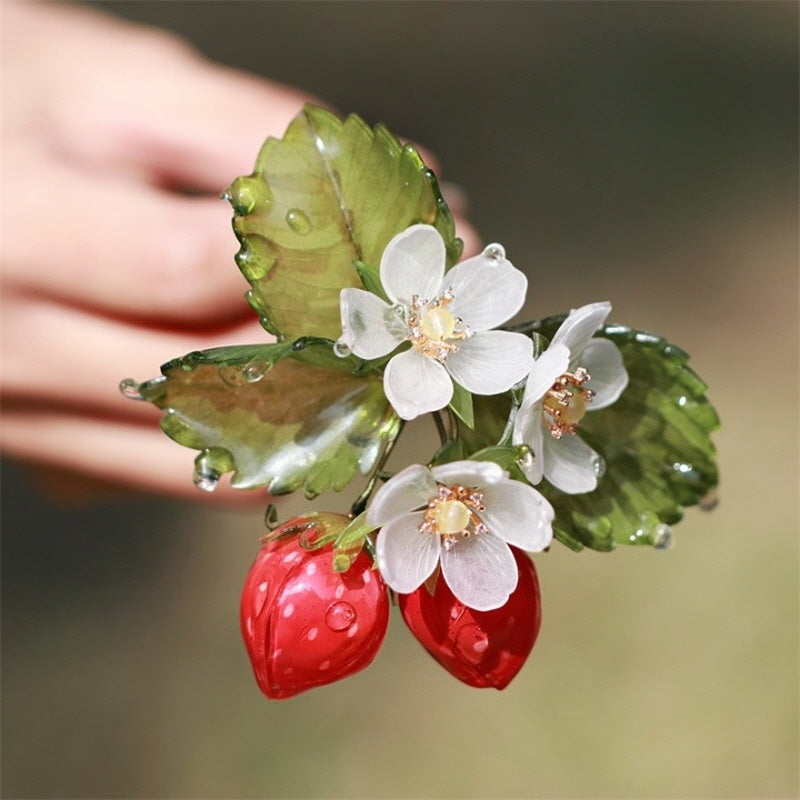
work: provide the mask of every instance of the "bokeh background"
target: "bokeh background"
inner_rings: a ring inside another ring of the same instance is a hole
[[[722,477],[719,508],[709,515],[693,509],[676,528],[677,547],[667,553],[633,549],[574,555],[558,545],[537,560],[544,599],[544,628],[529,663],[505,692],[473,690],[454,681],[420,649],[395,612],[384,649],[370,669],[346,681],[280,703],[259,695],[238,636],[239,588],[263,532],[262,513],[139,498],[67,505],[42,493],[17,465],[4,466],[2,558],[2,784],[5,797],[520,798],[762,798],[795,797],[798,790],[797,274],[798,5],[772,2],[120,2],[99,4],[123,16],[179,31],[211,58],[302,87],[339,108],[388,125],[439,154],[445,176],[470,197],[473,220],[487,240],[500,241],[531,280],[527,312],[538,317],[602,298],[614,301],[614,320],[661,333],[688,351],[724,421],[717,439]],[[285,517],[306,505],[291,499],[279,506]],[[186,450],[187,482],[194,454]]]

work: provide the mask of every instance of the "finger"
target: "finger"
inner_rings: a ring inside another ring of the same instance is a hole
[[[5,412],[0,430],[0,444],[7,455],[31,464],[41,464],[102,481],[107,484],[197,501],[208,500],[242,505],[265,504],[270,499],[264,490],[234,490],[225,477],[212,494],[197,489],[192,482],[194,452],[169,440],[160,430],[134,424],[129,425],[77,415],[19,410]]]
[[[118,388],[120,380],[127,377],[143,380],[156,376],[162,363],[192,351],[227,345],[269,342],[269,338],[252,315],[237,325],[199,334],[163,331],[94,315],[87,311],[36,298],[14,295],[6,297],[2,326],[3,363],[2,390],[5,396],[22,397],[40,402],[92,409],[124,417],[149,418],[155,422],[158,415],[149,404],[132,402],[121,395]]]
[[[200,325],[234,319],[249,313],[243,296],[248,285],[233,261],[237,243],[230,229],[230,212],[227,204],[217,199],[180,197],[116,176],[89,172],[60,161],[45,161],[27,146],[18,146],[6,161],[3,179],[15,190],[2,192],[2,213],[5,228],[2,261],[6,277],[16,286],[92,308],[168,324]],[[56,206],[43,198],[57,198]]]

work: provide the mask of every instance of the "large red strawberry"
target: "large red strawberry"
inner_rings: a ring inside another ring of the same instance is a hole
[[[302,547],[297,536],[274,539],[262,547],[245,581],[240,604],[240,619],[243,636],[259,687],[269,698],[287,698],[314,687],[337,681],[367,667],[376,655],[387,631],[389,607],[387,588],[368,555],[362,551],[347,572],[334,572],[331,567],[332,550],[330,545],[311,550]],[[297,528],[301,519],[288,522],[283,528]],[[342,528],[349,520],[343,517]]]
[[[489,611],[477,611],[467,607],[456,599],[440,575],[432,595],[424,585],[412,593],[399,596],[399,605],[404,620],[416,638],[439,663],[458,679],[474,687],[504,689],[519,671],[533,648],[541,624],[540,594],[536,572],[532,560],[524,553],[512,547],[519,571],[518,585],[503,607]]]

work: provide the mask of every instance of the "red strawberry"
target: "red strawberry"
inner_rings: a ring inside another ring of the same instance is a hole
[[[246,579],[241,597],[240,618],[243,636],[259,687],[270,698],[287,698],[314,687],[334,682],[357,672],[369,665],[377,654],[387,629],[389,612],[388,595],[385,584],[366,553],[362,552],[346,573],[336,573],[331,568],[332,550],[330,545],[314,550],[303,549],[296,536],[275,539],[262,547]],[[297,527],[301,519],[288,522],[283,528]]]
[[[477,611],[467,607],[455,598],[443,578],[439,575],[433,595],[424,585],[410,594],[398,596],[402,615],[411,632],[432,656],[456,678],[474,687],[504,689],[521,668],[533,648],[541,624],[540,594],[536,572],[530,557],[512,547],[519,570],[518,585],[503,607],[489,611]]]

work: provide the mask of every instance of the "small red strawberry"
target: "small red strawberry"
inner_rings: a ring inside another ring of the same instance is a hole
[[[389,602],[386,586],[367,553],[362,552],[345,573],[334,572],[331,565],[332,549],[330,545],[311,550],[303,548],[297,535],[271,540],[260,550],[244,584],[240,607],[242,633],[259,687],[270,698],[287,698],[314,687],[334,682],[357,672],[370,664],[380,648],[388,626]],[[289,521],[283,528],[296,528],[303,523],[303,518]],[[342,529],[349,520],[342,516]]]
[[[489,611],[477,611],[469,608],[455,598],[444,580],[438,578],[433,595],[424,585],[411,593],[399,596],[399,606],[407,626],[432,657],[459,680],[474,687],[504,689],[519,671],[533,648],[541,624],[540,594],[536,572],[532,560],[524,553],[512,547],[519,571],[518,584],[503,607]]]

